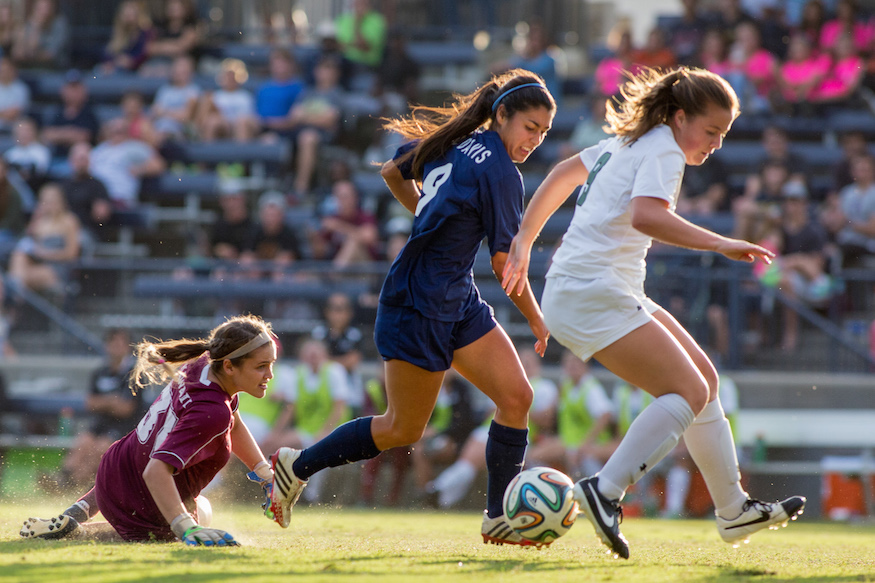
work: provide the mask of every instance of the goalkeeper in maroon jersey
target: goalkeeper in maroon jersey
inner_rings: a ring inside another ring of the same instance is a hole
[[[237,412],[239,392],[263,398],[276,358],[276,347],[270,325],[255,316],[237,316],[216,327],[205,339],[139,343],[136,347],[137,361],[131,375],[133,391],[153,383],[168,383],[134,430],[112,445],[101,460],[93,488],[60,515],[49,519],[30,518],[24,522],[20,533],[23,538],[58,538],[71,537],[102,540],[149,541],[181,541],[189,545],[237,546],[232,534],[208,526],[211,513],[208,503],[199,494],[228,462],[232,452],[265,484],[272,483],[272,470]],[[87,522],[98,512],[102,513],[107,522]]]

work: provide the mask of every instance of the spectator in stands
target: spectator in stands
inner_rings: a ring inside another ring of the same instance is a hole
[[[387,37],[387,25],[385,17],[377,10],[372,7],[370,0],[352,0],[351,9],[343,12],[335,19],[335,37],[341,48],[344,58],[354,65],[353,76],[372,75],[380,64],[382,60]],[[353,87],[359,86],[353,80]]]
[[[127,122],[127,135],[129,139],[144,142],[155,148],[159,143],[158,135],[146,110],[145,100],[140,92],[134,91],[129,91],[124,94],[121,99],[121,111],[123,119]]]
[[[359,328],[354,325],[355,309],[353,298],[342,292],[334,292],[328,296],[323,309],[324,321],[313,329],[310,336],[326,343],[331,359],[341,364],[346,372],[349,390],[348,403],[356,417],[361,413],[364,402],[364,387],[360,369],[363,357],[364,336]]]
[[[788,131],[779,125],[769,124],[763,130],[760,141],[765,153],[760,166],[764,167],[768,161],[777,161],[782,163],[786,166],[791,177],[806,180],[805,176],[807,165],[804,159],[792,151]]]
[[[320,229],[311,236],[311,246],[313,258],[323,260],[331,260],[337,268],[347,266],[353,263],[373,260],[376,256],[379,237],[376,219],[372,214],[361,208],[358,191],[353,181],[339,181],[332,186],[332,199],[336,207],[335,211],[322,218]]]
[[[149,112],[157,134],[159,145],[169,141],[187,141],[192,132],[196,108],[202,92],[201,88],[194,80],[194,59],[186,54],[175,58],[172,63],[169,83],[163,85],[158,89]]]
[[[546,436],[537,444],[530,447],[526,457],[533,464],[554,467],[563,471],[574,479],[592,474],[598,471],[616,447],[612,441],[611,426],[615,414],[610,400],[601,382],[593,375],[590,366],[568,350],[564,350],[561,359],[562,373],[556,410],[556,434]]]
[[[828,272],[827,237],[823,227],[813,219],[809,208],[808,192],[803,183],[793,181],[784,186],[778,249],[776,260],[780,276],[780,288],[783,293],[810,306],[823,308],[835,290]],[[793,308],[785,307],[783,311],[783,336],[780,348],[787,352],[795,352],[799,339],[799,315]]]
[[[63,68],[69,63],[70,47],[70,34],[69,27],[66,17],[58,12],[55,0],[34,0],[30,7],[30,11],[23,25],[18,29],[14,39],[11,55],[14,60],[21,65],[29,67],[48,68]]]
[[[16,19],[11,0],[3,0],[0,4],[0,55],[7,56],[11,55],[16,32],[21,26],[20,20]]]
[[[33,118],[23,117],[16,122],[12,133],[16,143],[2,155],[11,169],[15,169],[33,191],[38,190],[45,180],[48,173],[52,157],[51,150],[44,144],[40,142],[37,125]]]
[[[648,33],[646,43],[641,47],[633,50],[631,58],[633,63],[639,67],[647,67],[665,70],[676,66],[677,62],[677,58],[672,49],[668,46],[665,31],[658,27],[654,27]]]
[[[259,125],[256,113],[254,96],[251,92],[241,86],[249,76],[244,62],[234,59],[225,59],[216,78],[218,89],[204,93],[200,100],[196,117],[199,139],[204,142],[211,142],[221,138],[230,138],[240,142],[247,142],[252,140],[258,132]]]
[[[37,205],[25,231],[25,236],[19,240],[11,255],[8,275],[22,285],[35,291],[45,291],[59,296],[66,291],[69,266],[80,254],[80,226],[76,215],[69,210],[62,190],[57,183],[47,183],[40,189]]]
[[[82,227],[83,247],[90,248],[94,242],[110,240],[110,233],[114,231],[112,224],[113,214],[113,207],[106,188],[103,183],[91,174],[90,165],[92,148],[88,142],[83,141],[71,146],[68,158],[71,174],[60,183],[70,209],[77,217]]]
[[[299,364],[295,368],[295,380],[287,385],[288,392],[285,396],[286,404],[274,426],[269,442],[292,446],[298,448],[310,446],[327,435],[339,425],[349,419],[348,397],[349,393],[345,371],[340,364],[331,360],[325,342],[306,337],[301,343],[298,353]],[[321,494],[321,479],[310,480],[308,490],[312,489],[311,493],[304,496],[310,502],[318,501]]]
[[[31,93],[29,87],[19,78],[18,69],[12,59],[2,56],[0,60],[0,132],[8,135],[12,132],[13,123],[23,115],[27,114],[31,103]]]
[[[62,464],[59,486],[80,489],[93,483],[101,457],[111,444],[134,429],[143,412],[141,393],[133,394],[129,386],[131,372],[135,362],[129,333],[126,329],[113,328],[106,331],[104,338],[104,362],[91,376],[86,404],[86,410],[90,418],[89,427],[77,435],[74,444]]]
[[[245,192],[233,181],[226,181],[220,187],[219,199],[220,215],[214,224],[209,238],[211,253],[214,258],[230,263],[237,263],[247,244],[252,238],[255,227],[249,213]]]
[[[488,426],[482,424],[472,431],[462,447],[457,459],[426,486],[426,493],[433,496],[438,507],[449,508],[464,499],[478,473],[486,468],[485,454]],[[532,348],[520,348],[518,354],[534,393],[528,422],[530,450],[554,436],[559,394],[558,388],[553,381],[542,376],[541,359]],[[540,461],[529,457],[527,461],[530,467],[537,465]]]
[[[287,268],[302,257],[301,247],[296,232],[285,222],[286,198],[282,193],[275,191],[266,191],[258,199],[258,222],[254,227],[240,254],[242,264],[251,264],[257,262],[269,262],[272,267],[268,270],[256,269],[255,273],[267,275],[278,282],[288,278]]]
[[[821,52],[820,44],[821,32],[827,17],[825,6],[822,0],[808,0],[803,6],[798,24],[793,28],[793,32],[797,34],[802,34],[806,36],[816,51]]]
[[[4,263],[18,240],[26,225],[23,200],[19,191],[9,180],[7,163],[0,156],[0,258]]]
[[[715,26],[724,30],[734,30],[739,24],[743,23],[754,22],[754,17],[746,11],[742,5],[741,0],[717,0],[714,4],[714,11],[710,16],[713,21]]]
[[[113,23],[111,37],[105,49],[101,69],[104,73],[125,72],[136,72],[148,57],[147,47],[153,35],[153,31],[151,19],[142,1],[138,0],[125,0],[117,7]]]
[[[749,113],[765,114],[771,110],[771,102],[775,89],[779,63],[775,56],[761,46],[761,35],[755,23],[744,18],[734,28],[735,37],[730,47],[728,55],[729,68],[724,76],[741,99],[742,108]]]
[[[828,114],[830,110],[846,107],[850,108],[862,103],[858,92],[861,88],[866,70],[866,62],[856,49],[850,35],[844,35],[836,40],[832,52],[832,64],[823,80],[814,92],[813,98],[819,105],[823,113]]]
[[[782,161],[773,159],[765,162],[759,173],[748,176],[743,194],[732,202],[732,210],[734,218],[734,237],[738,237],[755,242],[760,241],[768,234],[773,232],[778,223],[784,185],[791,179],[788,167]]]
[[[405,34],[397,29],[389,33],[384,57],[377,71],[377,86],[374,93],[381,96],[389,112],[400,114],[406,112],[408,103],[420,103],[420,92],[419,83],[421,72],[420,64],[411,57],[407,48],[407,38]]]
[[[263,83],[256,94],[256,110],[263,130],[271,131],[282,130],[286,128],[289,113],[293,105],[304,88],[304,83],[299,74],[297,62],[291,52],[282,48],[274,48],[271,52],[269,58],[269,65],[270,79]]]
[[[842,157],[833,169],[833,175],[834,179],[832,188],[832,192],[836,193],[846,186],[850,185],[854,181],[851,169],[853,160],[858,156],[867,154],[868,146],[865,133],[857,130],[843,132],[839,137],[839,144],[842,150]]]
[[[605,119],[607,98],[599,94],[587,97],[587,111],[575,125],[571,135],[567,141],[560,145],[558,158],[556,162],[563,160],[578,153],[584,149],[610,136],[605,131],[606,123]]]
[[[599,95],[607,98],[617,94],[621,85],[625,80],[624,71],[633,71],[634,67],[632,60],[633,46],[631,29],[626,25],[625,27],[615,27],[608,36],[608,46],[612,48],[612,54],[600,60],[596,67],[594,72],[595,88]]]
[[[333,143],[339,132],[344,95],[340,85],[340,61],[333,56],[325,55],[317,63],[314,70],[315,84],[303,90],[289,112],[286,124],[280,135],[288,137],[294,142],[295,169],[293,196],[299,199],[306,198],[310,190],[312,178],[317,162],[320,144]]]
[[[189,56],[197,61],[199,45],[203,42],[204,27],[198,16],[195,0],[165,0],[162,14],[157,18],[151,18],[155,23],[152,36],[145,47],[148,59],[141,74],[167,77],[170,71],[170,63],[178,57],[183,56]]]
[[[821,218],[828,231],[832,234],[841,251],[843,268],[854,267],[863,267],[871,264],[870,259],[875,253],[875,158],[869,153],[855,157],[852,161],[851,170],[854,182],[840,190],[838,194],[827,199]]]
[[[728,44],[728,37],[725,31],[717,28],[710,28],[705,31],[699,48],[693,60],[693,65],[708,70],[725,77],[730,71],[730,64],[728,60],[729,47]]]
[[[142,178],[156,176],[165,171],[166,162],[153,147],[142,141],[128,139],[128,122],[123,118],[115,118],[105,123],[102,130],[103,140],[92,150],[90,170],[92,174],[104,183],[108,191],[114,207],[118,209],[131,209],[137,206],[140,187]]]
[[[66,156],[70,147],[74,144],[82,141],[91,142],[96,138],[99,128],[99,123],[90,101],[88,89],[83,80],[82,75],[77,69],[71,69],[64,75],[64,83],[60,89],[61,105],[46,122],[42,130],[42,141],[53,148],[53,155],[59,157]]]
[[[542,22],[536,21],[531,21],[527,23],[526,33],[520,37],[519,42],[514,42],[519,48],[518,52],[505,61],[491,67],[495,73],[517,68],[528,70],[540,76],[544,79],[546,85],[557,102],[557,107],[561,107],[562,88],[557,69],[555,60],[549,53],[551,42],[546,29]]]
[[[816,113],[813,102],[821,85],[830,71],[832,63],[828,54],[823,53],[819,54],[814,51],[807,37],[801,34],[795,34],[790,38],[787,59],[779,65],[777,80],[782,102],[778,109],[785,110],[793,116],[804,115],[812,115]]]
[[[718,156],[710,159],[705,164],[698,166],[688,166],[685,170],[676,209],[677,213],[687,218],[694,217],[713,217],[719,213],[728,213],[731,208],[729,189],[726,179],[728,175],[727,169]],[[724,234],[720,229],[712,229]]]
[[[668,45],[676,56],[679,64],[693,65],[705,32],[708,28],[709,21],[701,9],[700,0],[682,0],[682,12],[678,20],[670,24],[668,28]]]
[[[829,51],[833,49],[839,37],[846,35],[850,35],[857,51],[864,52],[870,51],[875,40],[875,25],[862,14],[856,0],[838,0],[835,9],[835,17],[824,23],[822,27],[819,42],[819,48],[823,51]]]

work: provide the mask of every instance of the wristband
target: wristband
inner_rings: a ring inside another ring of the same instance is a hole
[[[170,524],[170,528],[179,539],[183,540],[187,532],[191,529],[198,526],[197,523],[189,513],[185,512],[175,517]]]
[[[269,463],[265,460],[261,460],[253,469],[253,471],[257,476],[263,480],[268,481],[273,481],[273,471],[272,471]]]

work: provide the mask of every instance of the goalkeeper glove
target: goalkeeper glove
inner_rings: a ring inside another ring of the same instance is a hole
[[[238,544],[232,535],[224,531],[217,529],[198,526],[191,515],[187,513],[182,513],[171,522],[171,529],[182,542],[190,546],[238,546]]]

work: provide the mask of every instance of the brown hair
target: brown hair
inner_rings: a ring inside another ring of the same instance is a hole
[[[185,339],[165,341],[144,341],[137,344],[135,350],[137,359],[131,375],[131,387],[133,392],[153,384],[160,384],[168,381],[174,375],[177,365],[199,357],[208,351],[211,362],[210,367],[216,372],[220,369],[225,356],[230,354],[263,332],[273,335],[270,324],[255,315],[242,315],[231,318],[211,331],[208,337],[196,340]],[[237,365],[244,360],[251,357],[250,352],[231,360],[232,364]]]
[[[682,67],[664,73],[647,67],[637,74],[625,72],[629,79],[620,89],[622,101],[609,101],[606,116],[609,131],[627,139],[627,143],[631,144],[656,126],[668,122],[677,110],[682,110],[690,117],[704,114],[711,104],[732,111],[735,118],[740,112],[739,101],[733,89],[722,77],[704,69]]]
[[[512,117],[516,112],[541,107],[555,112],[556,104],[542,78],[532,72],[522,69],[514,69],[494,77],[487,83],[468,95],[455,94],[453,104],[441,107],[415,106],[408,117],[386,120],[385,129],[396,132],[405,138],[421,140],[408,155],[413,156],[412,172],[415,180],[421,180],[424,164],[441,156],[462,139],[478,129],[492,123],[499,107],[503,106],[508,117]],[[532,86],[506,93],[515,87],[536,82],[540,87]],[[500,96],[500,102],[495,104]]]

